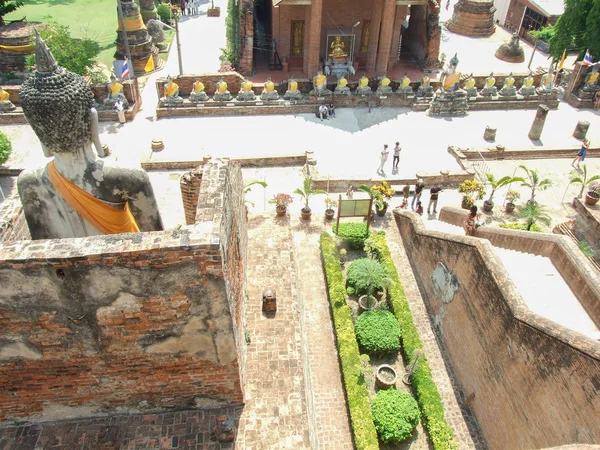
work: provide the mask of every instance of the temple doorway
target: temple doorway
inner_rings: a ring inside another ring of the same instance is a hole
[[[269,69],[273,55],[274,46],[276,45],[273,40],[272,32],[271,5],[271,0],[255,0],[254,5],[254,73],[258,68],[263,69]]]
[[[407,14],[405,18],[401,23],[401,37],[399,52],[399,62],[404,63],[419,64],[426,60],[426,54],[425,43],[427,42],[426,29],[426,19],[427,5],[409,5],[407,10]]]

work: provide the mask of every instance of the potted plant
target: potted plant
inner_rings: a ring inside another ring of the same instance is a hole
[[[514,190],[510,190],[506,193],[505,198],[506,202],[507,202],[505,206],[505,210],[508,214],[513,212],[515,208],[515,203],[514,205],[515,200],[519,199],[520,197],[520,193]]]
[[[394,386],[397,380],[397,374],[394,368],[386,364],[384,364],[377,367],[376,374],[376,385],[381,389],[388,389]]]
[[[333,199],[331,199],[328,195],[325,200],[326,209],[325,212],[325,219],[327,220],[331,220],[333,219],[335,214],[335,210],[333,209],[337,204],[337,202]]]
[[[595,185],[599,185],[597,180],[600,180],[600,175],[595,175],[589,178],[588,177],[586,163],[583,166],[583,176],[580,176],[578,172],[573,171],[570,182],[573,184],[581,184],[581,189],[578,198],[582,198],[584,190],[587,186],[589,187],[586,196],[585,203],[589,205],[595,205],[600,198],[599,194],[600,190],[599,189],[595,189]]]
[[[301,211],[301,215],[303,220],[310,220],[312,213],[309,203],[310,198],[315,195],[321,194],[328,195],[324,190],[312,190],[312,177],[307,175],[304,179],[303,188],[299,188],[294,191],[294,193],[302,197],[305,203],[305,207],[303,207]]]
[[[251,201],[247,199],[246,198],[246,194],[249,193],[254,185],[259,185],[265,188],[267,187],[267,183],[264,181],[254,180],[247,183],[243,186],[244,201],[245,203],[246,217],[248,217],[248,205],[255,206],[255,204]]]
[[[395,191],[385,180],[380,183],[369,188],[368,186],[364,185],[359,185],[359,190],[367,193],[373,200],[376,210],[378,216],[384,216],[387,211],[389,205],[389,201],[395,193]]]
[[[215,7],[214,4],[214,0],[211,0],[211,6],[207,11],[207,16],[210,17],[219,17],[220,15],[220,7]]]
[[[476,200],[481,200],[485,195],[485,190],[482,184],[475,180],[465,180],[459,187],[458,192],[463,194],[462,203],[461,205],[463,209],[470,209],[474,204]]]
[[[289,195],[284,193],[278,193],[268,202],[276,205],[276,212],[277,216],[282,217],[286,215],[287,210],[287,206],[293,202],[293,198]]]
[[[521,182],[521,186],[531,189],[531,196],[527,203],[535,204],[535,199],[536,191],[541,191],[546,189],[552,186],[552,181],[549,179],[541,179],[539,173],[538,169],[529,169],[524,165],[520,165],[519,168],[523,170],[526,174],[526,179],[519,177],[515,177],[513,181]]]
[[[492,173],[485,173],[488,182],[492,189],[490,195],[488,199],[484,201],[483,206],[484,211],[489,212],[493,211],[494,204],[493,200],[493,196],[496,190],[511,183],[513,180],[513,178],[509,176],[505,176],[497,180]]]

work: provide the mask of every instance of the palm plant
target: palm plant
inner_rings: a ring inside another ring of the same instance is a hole
[[[488,199],[484,201],[484,210],[487,206],[490,210],[493,208],[494,204],[492,199],[496,190],[509,184],[514,181],[513,177],[509,176],[505,176],[499,179],[495,178],[494,174],[490,173],[486,173],[487,182],[491,186],[492,190],[491,189],[490,195]]]
[[[545,206],[535,203],[529,202],[523,206],[520,206],[518,210],[517,217],[525,219],[525,223],[527,227],[528,232],[534,224],[539,221],[547,226],[551,226],[551,218],[548,214]]]
[[[526,174],[526,179],[522,177],[515,177],[512,181],[520,182],[522,186],[531,189],[531,196],[527,203],[535,204],[535,199],[536,191],[542,191],[552,186],[552,181],[547,178],[541,179],[539,173],[538,169],[529,169],[524,165],[520,165],[519,168],[523,170]]]
[[[243,186],[243,192],[244,196],[251,191],[252,186],[257,185],[259,185],[266,189],[267,185],[267,182],[258,180],[254,180],[247,183]],[[249,204],[253,207],[255,206],[254,203],[244,198],[245,204]]]
[[[584,163],[583,168],[583,176],[579,176],[578,172],[572,172],[572,176],[570,182],[573,184],[581,184],[581,189],[578,198],[582,198],[584,190],[586,186],[590,186],[596,181],[600,180],[600,175],[594,175],[588,179],[587,167]]]
[[[299,188],[294,191],[294,193],[302,197],[305,203],[305,207],[301,211],[306,214],[310,214],[311,210],[309,206],[309,201],[312,196],[322,194],[327,195],[326,191],[319,189],[314,190],[312,187],[312,177],[307,175],[304,179],[303,188]]]

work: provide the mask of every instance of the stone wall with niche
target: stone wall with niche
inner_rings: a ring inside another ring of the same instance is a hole
[[[0,421],[29,420],[51,420],[119,412],[198,408],[216,405],[244,403],[245,345],[243,327],[244,312],[246,223],[240,203],[243,199],[240,167],[222,160],[206,164],[199,196],[206,199],[204,214],[193,225],[159,232],[100,236],[80,239],[21,241],[0,247],[0,356]],[[216,187],[227,179],[227,189]],[[229,235],[237,250],[230,249]]]
[[[497,259],[488,241],[426,230],[415,212],[397,212],[394,217],[427,307],[458,384],[464,391],[465,396],[475,395],[470,405],[489,448],[545,448],[578,443],[594,444],[600,440],[600,351],[600,343],[571,331],[529,311],[502,265]],[[440,278],[452,281],[434,288]],[[441,268],[445,277],[438,276]]]

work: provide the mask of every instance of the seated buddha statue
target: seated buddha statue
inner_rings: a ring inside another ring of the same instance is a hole
[[[368,95],[372,93],[372,89],[369,86],[369,79],[367,78],[365,73],[363,73],[363,75],[359,80],[358,85],[357,94],[362,95]]]
[[[597,83],[599,78],[599,67],[596,63],[593,67],[590,73],[586,76],[584,84],[581,89],[585,92],[595,92],[600,90],[600,85]]]
[[[208,97],[205,91],[205,86],[199,78],[192,84],[192,91],[190,94],[190,101],[194,103],[207,101]]]
[[[407,95],[411,95],[414,93],[411,85],[411,81],[407,74],[407,72],[406,71],[400,83],[400,85],[396,93],[399,94]]]
[[[229,101],[232,99],[232,95],[230,93],[227,89],[228,85],[226,81],[223,80],[223,78],[220,78],[218,82],[216,84],[216,91],[214,96],[214,100],[217,101]]]
[[[160,98],[159,103],[160,106],[174,106],[183,104],[183,99],[179,95],[179,86],[175,83],[170,75],[169,75],[166,82],[163,87],[163,97]]]
[[[388,75],[384,75],[382,79],[380,81],[376,93],[379,96],[386,96],[392,94],[392,89],[390,85],[391,81],[387,76]]]
[[[330,46],[331,52],[328,54],[331,58],[338,61],[347,58],[348,54],[345,51],[345,43],[341,40],[341,36],[336,36]]]
[[[278,93],[275,89],[275,85],[271,79],[269,76],[264,86],[263,91],[261,94],[261,100],[266,101],[272,101],[280,99]]]
[[[310,95],[316,95],[317,97],[321,97],[326,95],[330,95],[332,92],[327,89],[327,78],[320,69],[317,74],[313,79],[313,89],[310,93]]]
[[[452,92],[458,89],[458,84],[462,73],[457,71],[457,68],[459,61],[456,53],[453,58],[449,62],[448,66],[442,73],[440,79],[440,89],[442,92],[445,91]]]
[[[432,86],[431,86],[429,77],[426,74],[422,79],[418,88],[417,92],[417,96],[422,97],[430,97],[433,95],[433,91]]]
[[[517,93],[516,88],[514,85],[515,81],[514,77],[512,76],[512,72],[504,79],[504,84],[500,91],[499,90],[499,95],[506,97],[511,96],[516,96]]]
[[[525,97],[533,95],[536,93],[535,88],[533,85],[534,81],[534,77],[533,79],[532,74],[531,71],[528,76],[525,78],[522,86],[519,90],[518,92],[519,94],[524,96]]]
[[[493,75],[492,71],[489,76],[486,79],[484,87],[481,91],[480,94],[486,97],[496,96],[498,95],[497,90],[495,86],[496,81]]]
[[[544,95],[553,94],[559,91],[554,87],[555,71],[551,67],[547,74],[542,77],[540,84],[536,91],[540,95]]]
[[[284,95],[284,99],[287,100],[298,100],[302,98],[303,96],[301,92],[299,91],[298,86],[298,82],[294,79],[292,74],[292,78],[288,81],[288,84],[287,89]]]
[[[348,80],[344,77],[346,76],[343,76],[338,79],[337,84],[333,92],[337,95],[350,95],[350,89],[348,86]]]
[[[12,111],[16,108],[14,104],[10,101],[10,94],[5,90],[0,88],[0,112],[5,112]]]
[[[242,82],[240,89],[239,93],[238,91],[237,99],[241,101],[250,101],[255,100],[256,97],[254,92],[252,88],[253,88],[253,83],[247,79]]]
[[[478,93],[476,87],[475,88],[476,82],[474,78],[473,79],[473,74],[471,74],[465,83],[464,89],[467,94],[467,96],[472,97],[476,97]]]
[[[117,80],[114,74],[111,74],[110,80],[107,86],[107,98],[104,100],[103,105],[105,108],[114,109],[116,104],[120,100],[122,105],[125,109],[129,107],[128,101],[123,93],[123,85],[119,82]]]
[[[122,168],[97,159],[97,155],[106,156],[98,135],[98,115],[93,106],[93,96],[90,87],[82,77],[58,66],[43,40],[36,34],[35,63],[36,70],[22,85],[20,94],[24,114],[40,141],[44,156],[53,158],[50,162],[36,169],[23,171],[18,178],[17,185],[24,213],[32,239],[75,238],[95,235],[162,230],[162,222],[151,183],[146,172],[139,168]],[[48,114],[48,104],[52,105],[53,114]],[[68,117],[68,120],[57,120],[57,117]]]

